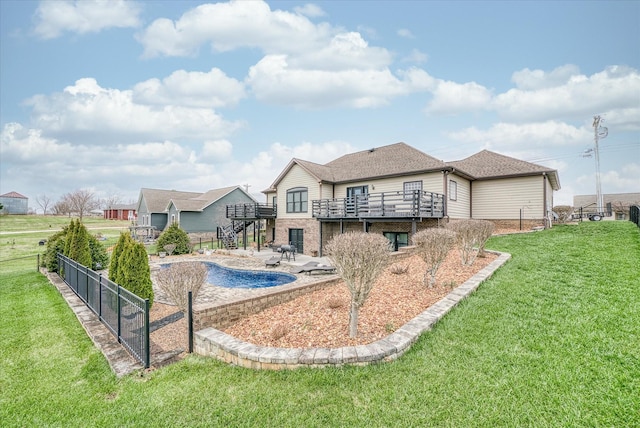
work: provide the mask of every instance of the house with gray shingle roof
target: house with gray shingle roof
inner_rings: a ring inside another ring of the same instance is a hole
[[[412,235],[419,230],[456,220],[470,218],[491,220],[502,226],[550,226],[553,192],[560,188],[557,171],[552,169],[485,150],[465,159],[445,163],[402,142],[345,155],[323,165],[300,159],[293,158],[269,188],[263,191],[267,199],[277,210],[276,218],[267,221],[267,239],[279,243],[290,243],[306,254],[321,254],[323,246],[336,234],[352,230],[359,230],[384,234],[396,248],[410,245]]]
[[[230,222],[226,217],[226,206],[236,204],[254,204],[258,202],[240,186],[232,186],[223,188],[210,190],[204,193],[142,188],[137,202],[137,227],[151,227],[159,233],[173,223],[178,223],[182,229],[188,233],[215,233],[218,228]]]

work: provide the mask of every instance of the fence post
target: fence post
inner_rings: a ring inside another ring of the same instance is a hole
[[[193,354],[193,324],[192,295],[192,291],[188,291],[188,306],[187,311],[188,333],[188,352]]]
[[[150,303],[148,297],[145,301],[145,359],[144,363],[146,369],[150,367]]]
[[[117,315],[118,319],[117,326],[117,333],[118,343],[121,343],[121,302],[120,291],[121,287],[117,284]]]
[[[37,271],[40,272],[40,254],[37,254]]]
[[[99,273],[98,284],[98,315],[100,320],[102,320],[102,273]]]

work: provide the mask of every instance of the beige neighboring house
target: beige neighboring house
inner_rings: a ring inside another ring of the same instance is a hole
[[[345,155],[323,165],[293,158],[268,189],[264,190],[268,205],[276,211],[275,219],[267,219],[267,239],[277,244],[294,244],[300,252],[311,255],[322,254],[322,248],[334,235],[350,231],[365,231],[384,234],[396,248],[410,245],[412,235],[422,229],[439,225],[453,220],[473,218],[490,220],[501,226],[520,227],[529,229],[534,226],[550,226],[553,192],[560,188],[557,171],[485,150],[462,160],[447,163],[426,154],[403,142]]]
[[[630,207],[633,205],[640,205],[640,193],[619,193],[615,194],[603,194],[604,212],[604,219],[609,220],[629,220]],[[592,213],[597,211],[596,194],[590,195],[575,195],[573,199],[574,217],[580,218],[581,212],[583,217],[587,217]]]

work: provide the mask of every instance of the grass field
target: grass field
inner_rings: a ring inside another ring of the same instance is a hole
[[[198,355],[150,373],[116,379],[56,290],[38,272],[0,273],[0,419],[2,426],[177,426],[388,427],[392,426],[509,427],[529,426],[542,427],[640,427],[640,230],[630,222],[585,222],[576,226],[559,226],[547,231],[491,238],[487,248],[510,252],[513,259],[427,333],[398,361],[374,366],[270,372],[260,372],[230,366]]]
[[[36,267],[36,258],[38,254],[44,254],[46,246],[39,246],[40,239],[46,239],[69,224],[72,219],[66,216],[20,215],[10,215],[8,216],[0,216],[0,271],[18,271],[26,267]],[[83,223],[93,235],[101,234],[107,240],[101,242],[107,247],[116,243],[122,231],[127,231],[130,223],[126,221],[106,220],[94,217],[84,217]]]

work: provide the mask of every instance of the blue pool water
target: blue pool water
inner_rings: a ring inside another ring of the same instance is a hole
[[[266,288],[286,284],[294,281],[298,278],[291,274],[279,272],[256,271],[236,269],[224,267],[212,262],[201,262],[207,267],[208,271],[207,282],[211,284],[227,288]],[[164,264],[160,267],[168,267],[170,264]]]

